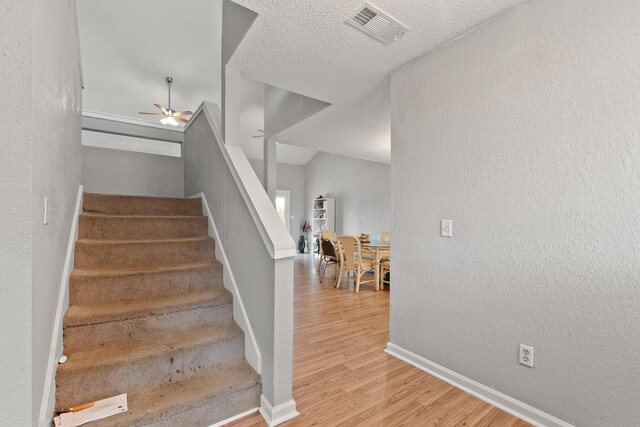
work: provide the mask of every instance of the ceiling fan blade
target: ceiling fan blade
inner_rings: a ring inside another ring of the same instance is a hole
[[[174,116],[173,118],[178,121],[183,123],[187,123],[190,121],[181,117],[178,117]]]
[[[193,115],[194,114],[190,111],[182,111],[178,112],[174,112],[173,114],[174,118],[176,116]]]
[[[264,132],[264,130],[260,129],[256,129],[260,132]]]
[[[252,136],[253,139],[258,138],[264,138],[264,136],[262,135],[255,135],[257,136]]]
[[[163,115],[162,113],[158,113],[146,112],[139,112],[139,114],[148,115]]]
[[[168,111],[161,105],[159,104],[154,104],[154,106],[155,106],[162,111],[162,114],[166,116],[170,116],[169,115]]]

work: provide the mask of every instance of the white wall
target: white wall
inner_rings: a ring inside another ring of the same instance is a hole
[[[390,230],[391,226],[390,165],[326,153],[320,151],[306,166],[305,174],[306,212],[306,219],[312,219],[312,199],[320,195],[336,199],[336,231],[340,234],[353,234],[368,233],[372,236],[377,236],[377,232]]]
[[[392,174],[394,253],[394,282],[391,301],[391,342],[566,421],[581,426],[636,426],[640,415],[640,131],[640,58],[638,54],[640,3],[633,0],[598,1],[592,0],[538,0],[522,4],[472,33],[394,73],[392,80]],[[535,346],[534,370],[516,363],[519,342]],[[439,238],[439,220],[453,218],[453,238]]]
[[[0,116],[4,118],[4,125],[1,132],[0,179],[0,192],[3,198],[3,207],[0,211],[0,272],[2,279],[0,305],[0,341],[2,345],[0,352],[3,361],[0,365],[0,413],[16,425],[30,425],[32,420],[31,377],[31,316],[32,298],[31,294],[32,218],[32,146],[33,142],[32,127],[33,122],[31,101],[32,93],[32,66],[31,59],[33,39],[33,1],[14,0],[3,3],[0,24],[3,35],[0,39],[0,94]]]
[[[84,186],[84,191],[109,194],[138,195],[160,197],[184,197],[184,162],[182,158],[162,155],[136,152],[130,151],[82,146],[82,182]]]
[[[113,134],[102,132],[82,130],[82,146],[94,147],[129,151],[167,156],[182,157],[182,143],[155,140],[148,137],[135,137],[127,135]],[[117,122],[111,122],[108,124],[113,124]]]
[[[5,1],[0,19],[3,36],[0,40],[1,82],[0,115],[7,119],[2,131],[1,179],[2,193],[5,203],[0,216],[0,250],[3,282],[0,315],[0,338],[3,350],[0,372],[0,413],[11,425],[37,425],[50,348],[58,294],[80,178],[80,118],[81,98],[75,1],[71,0],[52,1]],[[48,225],[44,224],[44,197],[48,198]]]
[[[293,165],[282,163],[277,163],[277,190],[290,190],[290,215],[294,217],[290,221],[290,233],[295,242],[302,234],[302,226],[306,218],[305,209],[306,202],[305,187],[305,166]],[[263,160],[249,159],[250,164],[261,182],[263,182]]]

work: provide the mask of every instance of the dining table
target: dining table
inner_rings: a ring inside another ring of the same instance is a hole
[[[374,275],[375,287],[376,291],[379,290],[380,280],[380,268],[379,264],[382,258],[390,255],[390,242],[386,242],[377,240],[371,240],[368,242],[361,242],[361,247],[365,252],[369,252],[373,254],[375,262],[374,265]]]

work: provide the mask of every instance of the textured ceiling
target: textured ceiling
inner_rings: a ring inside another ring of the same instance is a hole
[[[374,4],[411,28],[396,42],[384,45],[344,23],[365,0],[330,0],[316,1],[284,0],[234,0],[260,14],[228,65],[249,78],[331,103],[331,107],[276,135],[282,143],[282,161],[303,165],[318,150],[383,162],[390,162],[389,75],[393,71],[485,22],[521,0],[374,0]],[[173,75],[172,106],[178,109],[195,109],[203,99],[220,103],[220,80],[221,0],[185,0],[178,4],[165,0],[81,0],[79,5],[82,57],[85,85],[82,104],[85,109],[138,118],[137,111],[153,111],[152,103],[166,104],[165,75]],[[243,113],[247,118],[242,127],[243,147],[250,157],[262,157],[261,150],[250,136],[258,128],[263,128],[263,106],[248,105]]]
[[[83,92],[83,109],[142,119],[149,118],[138,114],[139,111],[155,111],[154,102],[167,106],[167,93],[165,77],[169,75],[175,78],[172,90],[172,108],[180,110],[195,110],[204,99],[220,104],[221,18],[221,2],[206,0],[186,0],[178,3],[167,0],[82,0],[78,2],[82,60],[85,88]]]
[[[389,99],[380,96],[385,90],[385,81],[392,71],[469,31],[524,0],[375,0],[374,4],[409,27],[410,31],[393,43],[386,46],[344,23],[365,0],[335,0],[313,1],[285,0],[236,0],[234,1],[257,12],[259,16],[228,65],[251,78],[331,103],[331,107],[279,135],[289,143],[331,152],[386,162],[389,162]]]

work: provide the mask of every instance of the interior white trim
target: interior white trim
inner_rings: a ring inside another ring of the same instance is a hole
[[[259,410],[269,427],[273,427],[285,422],[300,415],[296,408],[296,403],[294,399],[289,400],[289,401],[279,405],[273,406],[263,394],[262,394],[260,399],[261,405]]]
[[[245,357],[250,365],[261,375],[262,361],[260,350],[241,296],[239,292],[235,278],[229,262],[217,228],[205,196],[202,192],[191,197],[201,197],[204,213],[208,218],[209,225],[215,241],[216,258],[223,263],[224,268],[228,274],[230,284],[225,280],[224,285],[233,294],[234,315],[234,319],[245,333]],[[238,316],[236,312],[237,308],[239,312]]]
[[[58,365],[57,361],[62,351],[62,324],[65,308],[65,304],[67,293],[69,275],[73,268],[74,256],[74,245],[78,235],[78,226],[79,216],[82,208],[83,192],[83,186],[80,185],[78,191],[72,222],[70,229],[64,265],[60,283],[56,312],[51,339],[50,349],[47,368],[42,395],[39,420],[39,427],[49,427],[51,424],[54,408],[51,404],[54,401],[52,397],[55,392],[55,378],[56,370]]]
[[[73,7],[75,11],[74,22],[74,28],[76,35],[75,39],[78,43],[78,57],[79,77],[81,89],[85,89],[84,80],[84,76],[83,71],[81,50],[80,41],[80,32],[79,15],[78,0],[73,0]]]
[[[82,116],[98,119],[113,121],[135,125],[150,127],[179,133],[183,133],[186,127],[178,126],[164,125],[160,123],[142,119],[138,119],[107,113],[84,109],[82,111]]]
[[[216,423],[208,427],[221,427],[232,422],[252,414],[258,411],[260,407],[256,407],[237,415],[233,416],[222,421]]]
[[[297,255],[296,245],[276,211],[272,201],[270,200],[241,147],[225,145],[220,131],[221,127],[221,113],[219,107],[215,104],[205,101],[198,108],[192,117],[196,118],[199,114],[204,113],[231,173],[258,229],[265,245],[272,259],[279,259],[293,257]],[[185,127],[185,131],[194,120],[193,119]]]
[[[460,389],[533,425],[545,427],[574,427],[573,425],[552,416],[527,404],[491,388],[440,365],[390,342],[386,346],[385,352],[418,368]]]

